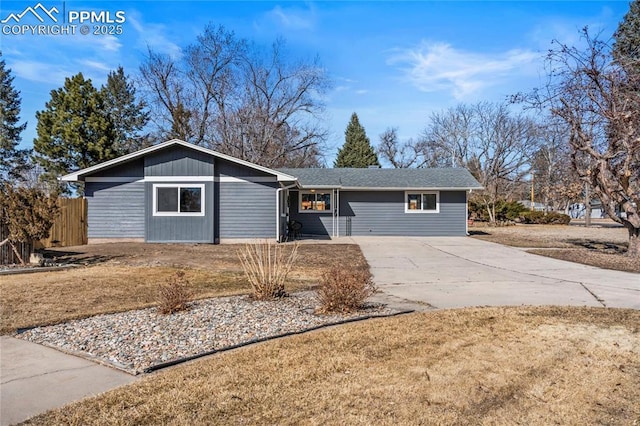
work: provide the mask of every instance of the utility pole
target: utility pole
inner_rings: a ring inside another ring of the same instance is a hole
[[[532,171],[531,178],[531,211],[534,211],[535,209],[534,204],[535,206],[534,199],[534,174]]]
[[[590,191],[590,187],[589,183],[585,183],[585,227],[590,227],[591,222],[591,218]]]

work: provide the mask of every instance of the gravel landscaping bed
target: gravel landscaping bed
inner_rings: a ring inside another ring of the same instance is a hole
[[[56,325],[35,328],[19,333],[16,337],[72,353],[105,363],[133,374],[139,374],[158,365],[217,351],[251,342],[366,317],[394,315],[400,312],[377,304],[370,304],[364,310],[349,314],[318,315],[314,313],[317,303],[314,292],[301,292],[276,301],[255,301],[246,296],[238,296],[209,299],[190,303],[190,310],[169,315],[161,315],[153,308],[97,316]]]

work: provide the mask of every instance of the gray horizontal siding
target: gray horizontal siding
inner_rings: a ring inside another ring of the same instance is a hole
[[[146,242],[178,242],[201,243],[214,243],[214,209],[213,182],[201,182],[174,182],[176,185],[187,186],[192,183],[201,184],[205,184],[205,216],[153,216],[153,182],[145,182],[146,190],[146,215],[147,219],[146,238]],[[173,183],[169,181],[162,183]]]
[[[145,238],[145,190],[144,183],[95,183],[87,182],[85,186],[85,194],[88,206],[88,238]]]
[[[214,168],[212,155],[179,146],[177,147],[172,147],[155,152],[145,156],[144,161],[145,176],[213,176]]]
[[[276,216],[276,183],[226,182],[221,182],[219,186],[219,238],[275,238]]]
[[[364,191],[358,192],[340,191],[340,207],[339,230],[341,237],[347,233],[350,221],[350,227],[351,235],[357,236],[369,235],[374,236],[463,236],[466,232],[466,196],[465,191],[440,191],[440,213],[405,213],[404,191]],[[298,213],[298,192],[291,192],[290,218],[303,224],[303,234],[330,235],[332,230],[332,215],[328,213]]]

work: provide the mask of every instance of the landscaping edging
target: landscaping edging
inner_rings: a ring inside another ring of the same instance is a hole
[[[347,319],[342,321],[329,323],[302,330],[290,332],[286,333],[248,341],[231,346],[199,354],[189,357],[175,360],[151,366],[143,370],[144,373],[150,373],[161,369],[166,368],[186,362],[223,352],[232,350],[267,341],[306,333],[330,327],[377,318],[391,317],[416,312],[412,310],[406,310],[389,313],[390,314],[370,315]]]
[[[27,274],[43,272],[49,272],[70,269],[83,266],[82,265],[72,264],[67,265],[43,267],[36,266],[32,267],[19,267],[3,269],[0,269],[0,276],[5,275],[10,275]]]
[[[233,296],[192,302],[190,310],[169,315],[161,315],[153,308],[97,316],[50,326],[36,327],[22,332],[14,337],[41,344],[135,375],[154,371],[205,356],[269,340],[307,332],[331,326],[378,317],[392,316],[411,312],[404,310],[394,310],[380,304],[370,304],[363,310],[348,314],[315,315],[313,312],[317,303],[313,292],[301,292],[280,300],[267,302],[253,301],[246,296]]]

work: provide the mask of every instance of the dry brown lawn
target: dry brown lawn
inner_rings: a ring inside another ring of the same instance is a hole
[[[367,321],[273,341],[217,355],[151,375],[135,383],[36,417],[26,423],[35,425],[216,424],[361,424],[365,425],[428,424],[597,424],[634,425],[640,422],[640,311],[593,308],[520,307],[471,309],[440,311]]]
[[[610,269],[632,272],[640,272],[640,263],[625,256],[628,244],[628,234],[625,228],[618,226],[612,226],[613,222],[609,221],[597,222],[590,228],[573,225],[520,225],[501,227],[475,226],[470,228],[470,233],[475,238],[516,247],[529,248],[528,252],[549,257]]]
[[[57,323],[98,314],[124,311],[156,305],[158,300],[158,285],[165,282],[176,270],[185,270],[193,299],[248,293],[250,289],[236,254],[239,245],[185,245],[129,244],[106,244],[75,247],[48,251],[49,258],[56,254],[59,262],[83,264],[87,266],[62,271],[0,276],[0,333],[8,333],[20,328]],[[333,244],[304,244],[299,247],[299,257],[287,287],[287,291],[295,291],[314,287],[323,270],[333,264],[366,267],[367,263],[357,245]]]

